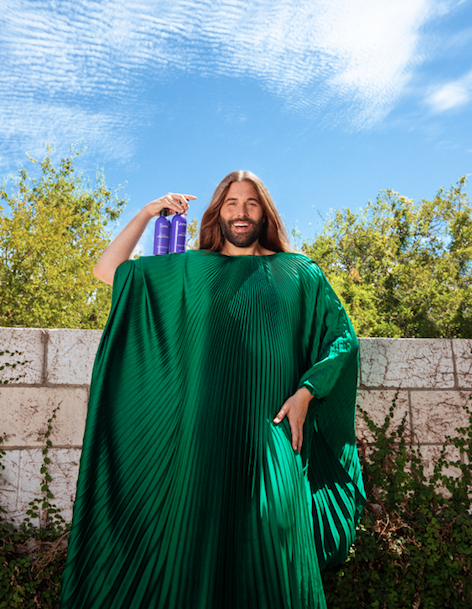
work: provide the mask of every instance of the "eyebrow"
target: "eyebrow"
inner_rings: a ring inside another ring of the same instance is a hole
[[[250,197],[247,199],[246,199],[247,201],[251,200],[260,203],[260,200],[256,198]],[[235,197],[232,198],[228,198],[223,202],[234,201],[239,200]]]

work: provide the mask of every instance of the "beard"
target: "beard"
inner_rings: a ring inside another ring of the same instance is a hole
[[[263,231],[264,225],[264,216],[257,223],[247,218],[240,218],[233,220],[227,222],[220,217],[219,220],[221,230],[225,239],[237,247],[245,248],[250,246],[259,239]],[[248,228],[245,232],[241,233],[236,232],[233,227],[233,223],[244,222],[249,224]]]

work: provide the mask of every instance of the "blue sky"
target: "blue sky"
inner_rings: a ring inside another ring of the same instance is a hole
[[[263,178],[290,231],[296,223],[304,238],[316,235],[330,210],[348,207],[356,211],[383,189],[391,188],[412,199],[432,198],[439,187],[449,187],[461,176],[472,172],[472,1],[424,0],[162,0],[74,0],[0,0],[0,176],[6,176],[27,163],[25,152],[42,159],[49,143],[57,156],[66,154],[72,145],[86,148],[79,164],[92,177],[97,166],[104,168],[108,184],[124,184],[129,203],[120,221],[121,227],[147,202],[170,191],[197,195],[188,217],[200,219],[216,185],[230,170],[247,168]],[[151,254],[151,225],[139,243],[144,254]]]

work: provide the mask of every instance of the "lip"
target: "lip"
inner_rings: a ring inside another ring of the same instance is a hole
[[[249,228],[250,225],[233,225],[234,230],[237,232],[246,232]]]
[[[240,220],[242,221],[234,221],[230,224],[234,230],[239,233],[243,233],[250,229],[252,223],[250,221],[244,220]]]

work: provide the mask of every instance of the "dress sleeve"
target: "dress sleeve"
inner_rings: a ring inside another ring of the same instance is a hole
[[[309,350],[311,366],[301,378],[298,388],[306,387],[314,397],[319,399],[324,398],[330,393],[341,376],[344,368],[350,364],[355,366],[357,375],[358,341],[351,323],[341,303],[325,277],[315,264],[317,278],[313,277],[314,283],[311,293],[308,314],[311,308],[312,322],[308,350]]]
[[[313,502],[314,531],[320,568],[333,567],[345,558],[356,534],[356,526],[365,503],[365,495],[355,437],[355,418],[358,364],[358,342],[352,325],[338,298],[317,265],[313,263],[312,271],[312,291],[306,286],[308,297],[307,325],[310,329],[307,347],[309,358],[307,370],[300,380],[299,387],[307,387],[314,397],[310,406],[305,423],[305,439],[302,449],[302,457],[305,461]]]

